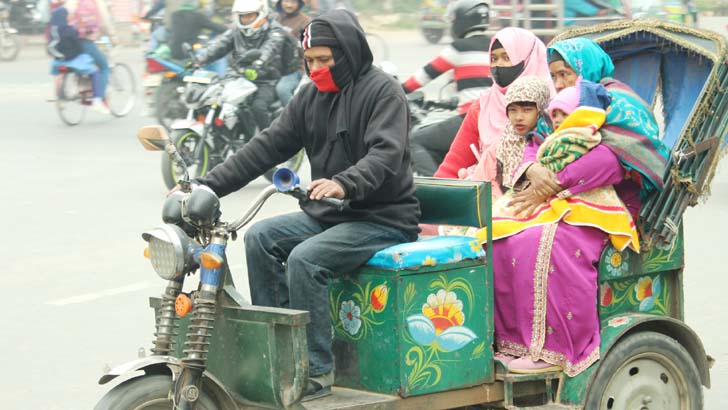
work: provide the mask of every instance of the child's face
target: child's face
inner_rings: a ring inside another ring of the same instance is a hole
[[[523,136],[535,128],[538,121],[539,115],[538,109],[534,106],[523,106],[516,104],[510,104],[507,108],[507,115],[517,134]]]
[[[551,117],[554,129],[558,128],[564,121],[568,115],[563,111],[559,109],[554,109],[551,114]]]

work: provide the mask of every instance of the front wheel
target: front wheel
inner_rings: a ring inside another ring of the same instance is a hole
[[[175,143],[177,150],[185,162],[190,179],[204,176],[211,169],[213,164],[210,163],[210,149],[206,143],[202,150],[201,156],[196,162],[194,155],[197,144],[202,143],[202,139],[200,135],[191,130],[174,130],[171,137]],[[169,189],[173,188],[179,180],[182,174],[183,170],[177,168],[174,162],[171,161],[168,155],[165,152],[162,157],[162,173],[165,184]]]
[[[602,362],[589,390],[585,408],[599,410],[638,409],[691,410],[703,410],[703,399],[700,375],[692,358],[685,348],[672,338],[656,332],[643,331],[628,336],[609,352]]]
[[[56,79],[56,98],[55,102],[56,110],[61,120],[68,125],[71,126],[79,124],[84,118],[87,106],[90,102],[92,93],[91,88],[91,82],[88,76],[84,76],[72,71],[68,71],[60,74]]]
[[[172,396],[173,382],[169,375],[145,375],[128,380],[116,386],[106,393],[94,408],[94,410],[173,410]],[[215,410],[219,408],[213,399],[203,390],[196,405],[195,410]]]
[[[0,33],[0,60],[5,61],[11,61],[17,58],[18,54],[20,50],[20,42],[18,36],[13,34],[5,33]]]

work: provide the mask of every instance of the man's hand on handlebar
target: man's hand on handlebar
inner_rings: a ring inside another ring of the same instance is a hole
[[[307,189],[310,200],[320,200],[324,198],[331,198],[344,199],[345,195],[343,187],[334,181],[327,179],[318,179],[311,182]]]

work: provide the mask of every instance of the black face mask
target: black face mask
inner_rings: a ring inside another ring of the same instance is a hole
[[[520,62],[520,63],[510,67],[491,67],[491,73],[494,80],[500,87],[506,87],[512,83],[523,71],[525,66],[525,61]]]

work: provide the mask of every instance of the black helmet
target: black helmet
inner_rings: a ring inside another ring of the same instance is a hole
[[[450,13],[452,21],[451,31],[453,38],[463,38],[469,32],[473,30],[483,30],[487,29],[489,21],[489,6],[484,0],[458,0],[452,7]]]

